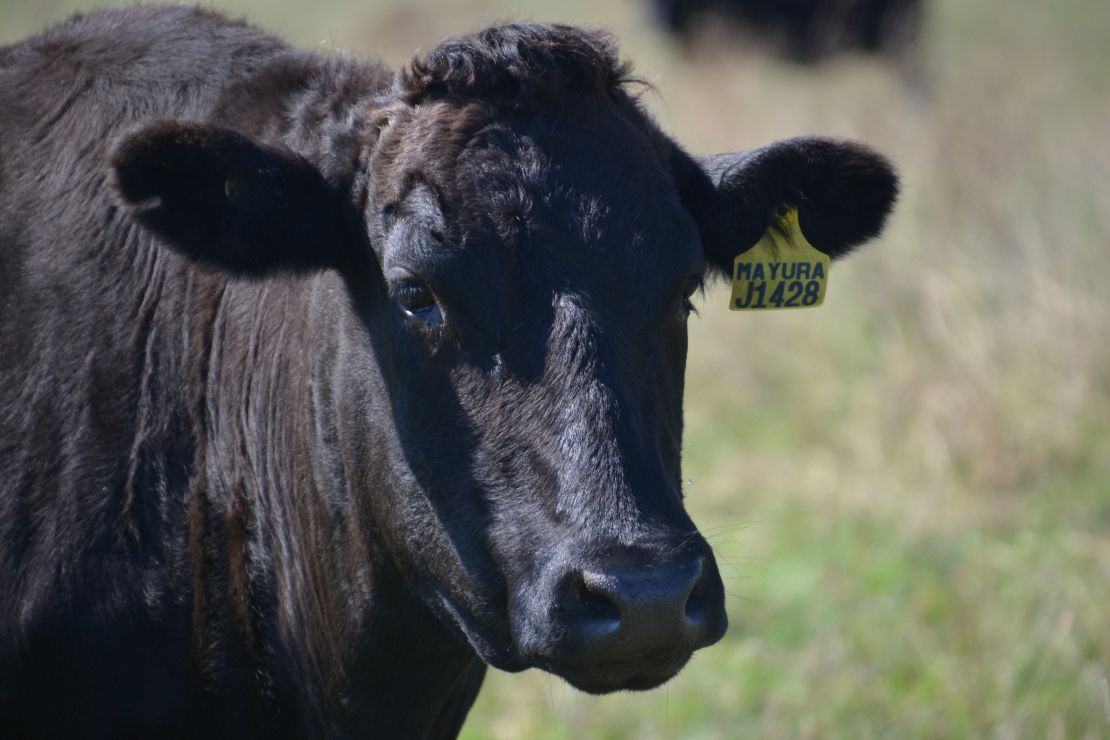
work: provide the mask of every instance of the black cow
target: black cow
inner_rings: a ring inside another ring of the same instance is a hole
[[[652,0],[657,18],[674,33],[687,38],[707,18],[733,20],[753,35],[761,36],[773,42],[791,58],[804,63],[818,62],[835,53],[849,50],[900,55],[912,49],[922,24],[924,0]]]
[[[593,693],[657,687],[726,631],[722,587],[712,553],[683,509],[680,482],[683,380],[690,301],[707,276],[727,271],[735,254],[756,240],[781,202],[797,203],[810,241],[835,256],[878,233],[895,196],[896,178],[884,159],[857,144],[798,138],[750,152],[695,159],[662,134],[639,107],[608,37],[563,25],[502,25],[445,43],[396,74],[373,63],[301,51],[246,24],[186,7],[134,7],[82,16],[0,51],[0,737],[154,737],[453,736],[478,692],[487,663],[510,672],[537,666]]]

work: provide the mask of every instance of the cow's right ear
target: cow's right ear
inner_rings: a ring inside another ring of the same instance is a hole
[[[133,218],[176,250],[189,257],[239,273],[261,274],[277,270],[298,271],[331,268],[343,269],[350,261],[350,240],[345,237],[344,200],[315,167],[291,151],[259,144],[239,133],[209,125],[161,119],[128,134],[116,144],[110,156],[115,187]]]

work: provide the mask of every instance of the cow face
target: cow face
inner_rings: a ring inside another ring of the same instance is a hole
[[[489,657],[506,650],[510,661],[547,667],[589,690],[652,686],[673,675],[695,649],[719,639],[725,627],[721,584],[711,553],[682,508],[680,484],[681,407],[689,302],[706,268],[695,223],[683,206],[649,135],[612,103],[568,96],[563,104],[512,120],[490,115],[484,107],[451,103],[397,107],[380,140],[366,216],[391,298],[390,347],[375,356],[393,362],[386,371],[402,450],[416,486],[404,501],[428,501],[424,512],[435,524],[405,522],[393,531],[435,533],[441,540],[428,551],[413,541],[398,549],[424,557],[413,573],[432,574],[444,608],[475,644],[491,639]]]
[[[712,553],[683,509],[680,481],[683,381],[691,300],[709,273],[727,271],[734,255],[756,241],[780,203],[797,203],[809,240],[834,256],[878,231],[895,195],[895,178],[883,159],[855,145],[816,139],[786,141],[754,152],[695,160],[657,131],[622,88],[623,71],[605,39],[570,27],[501,26],[442,46],[400,77],[395,98],[374,113],[354,196],[341,195],[300,157],[209,127],[163,121],[122,141],[114,158],[119,189],[140,220],[178,250],[237,271],[338,269],[354,293],[362,346],[352,353],[349,397],[378,398],[340,410],[343,425],[374,440],[368,503],[390,559],[409,587],[488,662],[504,669],[540,666],[591,692],[651,688],[674,676],[695,650],[719,640],[726,628],[722,585]],[[190,172],[207,186],[179,188],[164,172]],[[375,405],[389,411],[366,419],[357,411]]]

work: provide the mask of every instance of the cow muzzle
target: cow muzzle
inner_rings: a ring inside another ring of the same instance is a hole
[[[575,563],[559,558],[547,565],[531,598],[518,598],[512,621],[519,651],[530,663],[562,677],[581,690],[597,694],[620,690],[642,690],[656,687],[673,677],[687,662],[694,651],[720,640],[727,626],[721,581],[711,552],[706,545],[677,555],[674,549],[652,548],[671,553],[668,558],[632,547]]]

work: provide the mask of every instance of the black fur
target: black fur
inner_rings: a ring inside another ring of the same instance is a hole
[[[450,737],[456,734],[490,664],[509,671],[540,666],[593,693],[657,686],[724,631],[723,593],[711,551],[682,509],[680,461],[687,297],[708,264],[722,266],[751,242],[780,200],[797,200],[813,241],[834,254],[877,233],[894,197],[895,180],[886,162],[857,145],[802,139],[699,164],[659,131],[624,90],[628,74],[606,36],[565,26],[505,25],[449,42],[395,75],[373,63],[301,52],[243,23],[188,7],[135,7],[81,16],[0,52],[0,737]]]
[[[619,60],[613,40],[603,33],[586,33],[568,25],[508,24],[487,29],[473,35],[449,40],[430,52],[426,59],[416,59],[399,76],[400,89],[407,102],[414,103],[433,97],[480,97],[489,102],[510,102],[532,106],[553,102],[565,91],[594,96],[621,96],[621,86],[632,80],[630,67]]]

